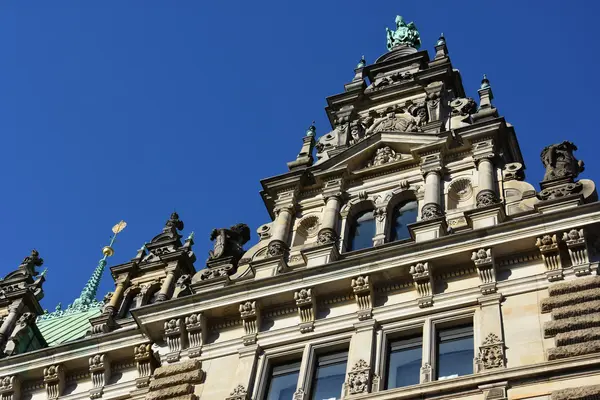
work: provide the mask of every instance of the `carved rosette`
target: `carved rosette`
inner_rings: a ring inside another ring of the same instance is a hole
[[[442,217],[444,215],[439,204],[433,203],[428,203],[422,207],[421,214],[421,220],[425,221],[426,220],[430,220]]]
[[[248,393],[246,389],[243,385],[238,385],[230,394],[226,399],[227,400],[247,400],[248,398]]]
[[[247,301],[240,304],[239,307],[240,317],[241,317],[245,334],[243,338],[243,344],[248,345],[256,343],[257,334],[258,334],[260,327],[261,320],[260,307],[258,306],[256,301]]]
[[[425,262],[423,263],[418,263],[410,267],[409,271],[411,275],[419,297],[418,300],[418,304],[420,308],[425,308],[433,305],[433,277],[429,262]]]
[[[480,288],[482,294],[490,294],[496,292],[496,272],[491,249],[482,249],[472,252],[472,260],[476,266],[481,283]]]
[[[372,375],[370,366],[367,362],[362,359],[356,363],[348,374],[347,389],[347,393],[350,395],[365,393],[369,393],[371,386]]]
[[[189,350],[188,351],[188,356],[192,358],[197,357],[201,355],[201,349],[204,343],[204,335],[206,334],[205,323],[205,319],[203,313],[196,313],[190,315],[185,318],[185,325],[187,333]]]
[[[356,302],[358,307],[357,315],[359,320],[364,320],[372,318],[373,298],[373,287],[367,274],[363,276],[359,276],[351,280],[351,286],[354,293]]]
[[[490,333],[485,339],[481,346],[479,348],[479,353],[475,360],[476,372],[480,372],[486,370],[504,367],[505,358],[504,353],[504,343],[496,334]]]
[[[181,318],[176,318],[165,322],[164,325],[164,337],[169,349],[169,352],[166,357],[168,362],[174,362],[179,360],[180,356],[180,351],[186,346],[186,339],[185,326]]]
[[[278,257],[285,256],[288,250],[286,243],[280,240],[273,240],[269,243],[267,253],[270,257]]]
[[[338,238],[337,234],[333,229],[329,228],[324,228],[319,231],[317,240],[319,244],[331,244],[336,242]]]
[[[148,387],[150,378],[159,364],[158,360],[152,349],[152,345],[149,343],[134,347],[134,359],[136,363],[136,367],[138,372],[138,378],[136,378],[136,388],[143,388]]]
[[[294,293],[294,298],[300,319],[300,332],[305,333],[313,331],[316,312],[316,300],[312,288],[304,288]]]
[[[56,399],[60,397],[64,391],[65,383],[65,378],[64,367],[60,364],[54,365],[44,368],[43,374],[44,376],[44,382],[46,389],[47,396],[48,400]]]
[[[15,375],[11,375],[0,378],[0,400],[20,400],[21,396],[21,387],[19,378]]]
[[[109,380],[111,373],[110,362],[106,354],[97,354],[89,358],[89,369],[93,386],[89,393],[89,397],[92,399],[96,399],[102,397],[103,393],[103,389]]]
[[[493,190],[486,189],[479,192],[476,197],[476,207],[479,208],[487,207],[488,206],[499,203],[500,201],[497,195]]]
[[[566,244],[570,258],[574,271],[577,276],[589,275],[591,273],[588,248],[585,233],[583,229],[572,229],[569,231],[563,233],[563,237],[562,239]]]
[[[556,234],[552,235],[545,235],[536,239],[536,245],[539,249],[543,260],[547,270],[546,275],[550,282],[563,279],[563,269],[560,254],[558,239]]]

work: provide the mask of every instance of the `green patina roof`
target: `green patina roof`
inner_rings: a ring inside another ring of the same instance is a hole
[[[91,327],[89,319],[101,314],[101,307],[92,307],[85,311],[77,311],[52,318],[44,319],[40,318],[37,323],[37,327],[49,346],[57,345],[63,343],[83,338]]]

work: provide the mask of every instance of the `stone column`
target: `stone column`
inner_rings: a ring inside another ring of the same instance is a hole
[[[17,300],[16,302],[12,304],[9,308],[9,313],[2,323],[0,327],[0,350],[3,350],[6,344],[8,339],[11,335],[20,313],[24,306],[21,300]]]
[[[421,210],[421,220],[426,220],[435,219],[443,216],[443,210],[440,199],[441,197],[441,186],[442,172],[441,157],[438,153],[437,155],[428,156],[424,161],[421,170],[425,180],[424,204]]]
[[[492,159],[495,154],[491,153],[480,156],[476,158],[477,164],[478,177],[479,191],[476,197],[476,206],[479,208],[494,204],[499,202],[495,187],[495,175]]]
[[[157,297],[157,301],[163,301],[167,300],[171,291],[175,277],[175,268],[171,267],[171,268],[167,269],[165,280],[163,282]]]
[[[116,287],[111,298],[109,303],[104,307],[103,314],[114,315],[118,309],[122,299],[123,293],[127,284],[129,283],[129,276],[119,276],[116,281]]]
[[[285,204],[287,205],[277,206],[275,210],[276,218],[272,226],[272,238],[268,246],[268,252],[269,256],[274,257],[282,256],[287,252],[288,248],[287,241],[294,208],[292,204]]]
[[[352,337],[348,356],[347,373],[347,378],[344,389],[344,397],[359,394],[371,392],[374,378],[372,371],[372,364],[373,362],[376,321],[371,319],[354,324],[355,332]]]
[[[338,238],[337,228],[342,201],[341,200],[341,193],[339,192],[326,197],[326,203],[321,224],[321,228],[318,234],[318,240],[319,244],[326,244],[335,243]]]

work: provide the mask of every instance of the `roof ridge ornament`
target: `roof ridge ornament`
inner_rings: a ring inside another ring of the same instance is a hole
[[[402,45],[414,48],[418,50],[421,44],[420,35],[414,22],[405,23],[403,17],[397,14],[395,21],[397,30],[393,31],[386,27],[387,39],[387,48],[390,52],[397,47]]]

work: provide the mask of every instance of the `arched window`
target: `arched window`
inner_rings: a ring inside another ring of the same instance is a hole
[[[390,242],[410,238],[410,233],[408,227],[409,224],[416,222],[418,212],[418,206],[417,201],[407,201],[399,204],[395,207],[392,214],[392,218],[390,222]]]
[[[374,214],[374,210],[371,209],[357,214],[350,228],[348,239],[348,251],[357,250],[372,247],[373,243],[372,239],[375,235],[376,230]]]

